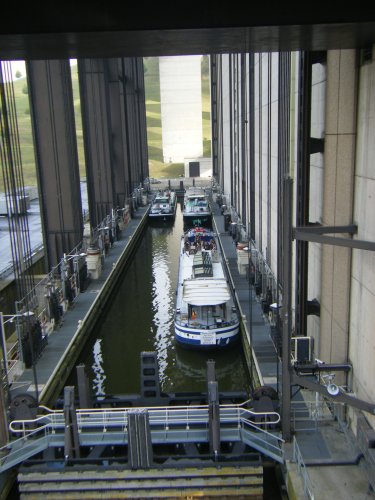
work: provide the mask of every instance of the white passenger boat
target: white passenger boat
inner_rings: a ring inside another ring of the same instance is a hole
[[[239,339],[239,315],[235,303],[230,285],[227,279],[222,256],[216,235],[211,229],[201,228],[191,228],[183,234],[181,240],[178,281],[176,299],[175,322],[175,338],[178,343],[186,347],[201,349],[226,348]]]
[[[158,192],[153,200],[148,214],[149,220],[166,221],[173,221],[175,217],[177,204],[177,198],[175,192],[170,190],[166,190]]]
[[[212,222],[212,213],[207,194],[203,188],[195,187],[189,187],[184,196],[183,219],[185,228],[192,227],[204,227],[202,226],[210,227]]]

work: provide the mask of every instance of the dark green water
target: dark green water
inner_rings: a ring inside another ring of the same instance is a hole
[[[140,351],[156,351],[158,360],[161,389],[165,392],[206,391],[206,364],[208,359],[215,359],[216,375],[220,391],[249,391],[249,386],[240,344],[228,351],[217,353],[209,353],[184,350],[174,342],[173,316],[178,272],[179,243],[183,230],[181,206],[178,204],[175,224],[159,227],[149,226],[145,231],[136,253],[122,277],[105,316],[96,329],[92,338],[82,353],[79,363],[84,363],[95,394],[99,396],[140,392]]]

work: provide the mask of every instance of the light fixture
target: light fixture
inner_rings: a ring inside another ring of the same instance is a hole
[[[270,303],[269,307],[272,311],[276,312],[279,308],[281,308],[281,306],[279,306],[276,302],[271,304]]]
[[[337,396],[338,395],[340,391],[339,387],[335,384],[334,383],[330,383],[327,387],[327,391],[329,395],[333,396]]]

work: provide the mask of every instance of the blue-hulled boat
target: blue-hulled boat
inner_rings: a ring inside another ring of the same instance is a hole
[[[235,303],[232,291],[226,275],[221,252],[216,234],[208,228],[192,228],[185,232],[181,239],[178,283],[177,288],[175,318],[174,324],[176,341],[185,347],[201,349],[225,348],[239,340],[240,330],[239,315]]]

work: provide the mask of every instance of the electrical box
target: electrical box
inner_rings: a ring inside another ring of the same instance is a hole
[[[291,337],[291,354],[293,363],[308,363],[312,361],[313,353],[313,337],[307,336],[300,336],[296,337]]]

